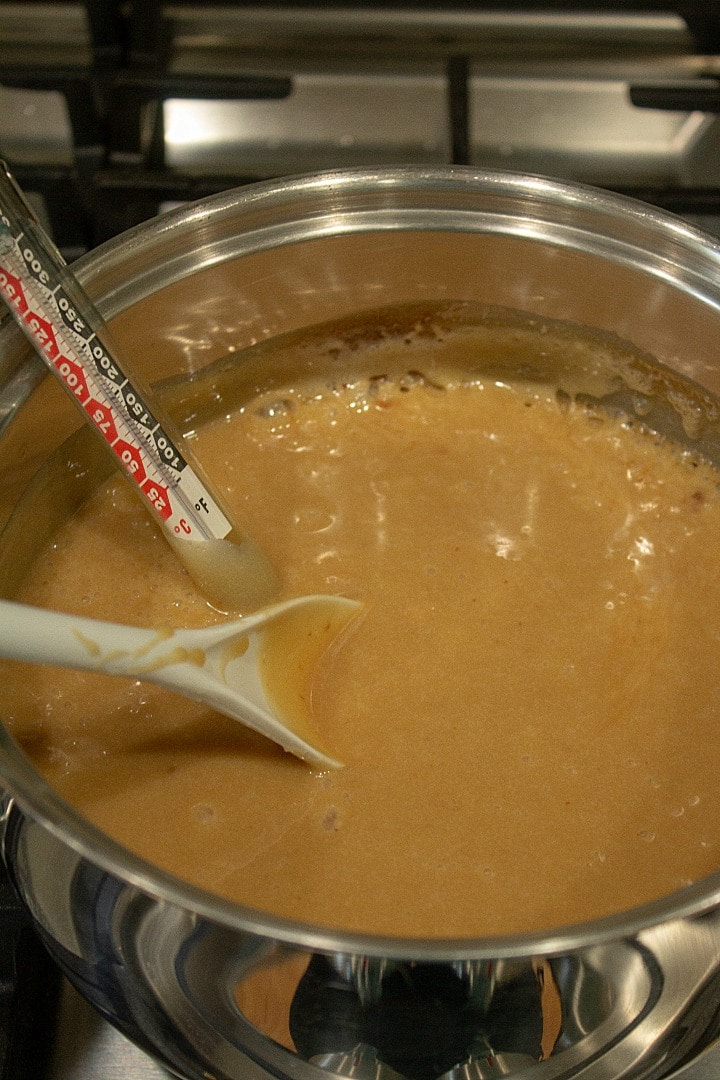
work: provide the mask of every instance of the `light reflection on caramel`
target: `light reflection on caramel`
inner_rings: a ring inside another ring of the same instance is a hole
[[[541,987],[541,1004],[543,1020],[542,1041],[541,1039],[543,1061],[550,1057],[560,1035],[562,1020],[562,1006],[560,994],[549,961],[540,961],[537,967],[537,974]]]
[[[307,969],[311,956],[305,952],[291,953],[283,952],[277,957],[257,968],[236,985],[233,996],[237,1007],[248,1021],[264,1034],[291,1051],[296,1049],[289,1028],[290,1009],[299,984]]]

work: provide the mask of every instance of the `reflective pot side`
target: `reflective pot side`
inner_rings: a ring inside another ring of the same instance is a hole
[[[271,1077],[322,1080],[322,1076],[395,1078],[433,1076],[454,1080],[499,1077],[662,1077],[711,1046],[718,1033],[717,1011],[720,916],[716,909],[700,916],[672,919],[634,934],[556,953],[499,958],[451,956],[442,961],[418,945],[416,959],[363,952],[356,942],[352,951],[295,944],[291,932],[244,929],[194,911],[191,896],[170,901],[131,881],[132,874],[112,874],[16,806],[9,813],[5,852],[17,885],[47,947],[73,984],[110,1022],[167,1067],[188,1080],[242,1080]]]
[[[249,1076],[400,1075],[412,1080],[449,1075],[662,1076],[715,1040],[720,940],[717,879],[710,880],[644,909],[595,924],[522,939],[433,943],[369,940],[286,924],[224,904],[167,878],[100,837],[49,793],[5,737],[0,761],[7,798],[4,853],[18,887],[49,947],[78,988],[120,1028],[184,1077],[236,1079]],[[222,356],[285,331],[395,301],[472,300],[569,320],[617,334],[714,391],[720,391],[715,344],[720,323],[719,254],[711,242],[647,209],[588,190],[522,177],[402,170],[308,178],[229,193],[140,228],[81,261],[78,271],[112,325],[114,337],[150,383],[198,370]],[[0,329],[1,399],[10,421],[0,442],[0,484],[3,520],[35,469],[78,423],[76,411],[53,382],[41,381],[22,405],[39,372],[9,326]]]

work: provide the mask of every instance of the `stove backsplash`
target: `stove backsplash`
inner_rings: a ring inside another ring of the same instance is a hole
[[[436,165],[452,163],[535,172],[597,184],[644,198],[715,228],[720,216],[720,7],[714,0],[675,2],[549,2],[361,3],[184,3],[179,0],[0,0],[0,149],[68,260],[172,204],[253,180],[322,168],[410,163]]]

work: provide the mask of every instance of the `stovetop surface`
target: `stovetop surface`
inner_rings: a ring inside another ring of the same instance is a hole
[[[68,984],[63,983],[57,1037],[47,1080],[168,1080],[170,1074],[101,1018]]]
[[[68,984],[63,983],[58,1028],[49,1074],[42,1080],[170,1080],[170,1074],[101,1018]],[[720,1039],[697,1059],[669,1076],[665,1080],[717,1080],[720,1075]]]

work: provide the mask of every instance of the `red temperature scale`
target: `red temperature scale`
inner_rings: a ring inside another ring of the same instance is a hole
[[[233,527],[189,462],[187,450],[180,451],[181,436],[170,432],[166,419],[161,422],[113,355],[103,320],[68,269],[62,257],[38,224],[4,162],[0,162],[0,294],[20,327],[98,433],[169,534],[191,540],[224,539]]]

